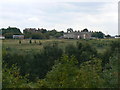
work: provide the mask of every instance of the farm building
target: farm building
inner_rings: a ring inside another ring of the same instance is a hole
[[[13,35],[13,39],[24,39],[24,35]]]
[[[86,29],[82,30],[81,32],[79,31],[74,31],[71,29],[67,30],[67,33],[64,34],[64,38],[69,39],[90,39],[92,35],[92,32],[90,32]]]

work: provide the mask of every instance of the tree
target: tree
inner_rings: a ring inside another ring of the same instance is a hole
[[[101,64],[101,60],[97,59],[98,58],[93,58],[93,60],[91,61],[83,62],[85,63],[81,64],[80,68],[78,67],[78,63],[74,56],[69,57],[65,55],[58,61],[57,60],[51,71],[47,73],[45,80],[44,78],[44,83],[47,87],[52,88],[93,88],[102,87],[104,85],[104,81],[102,77],[101,76],[102,69]]]
[[[2,32],[3,35],[8,33],[17,34],[17,35],[22,34],[19,28],[13,27],[8,27],[7,29],[3,28],[2,29],[1,28]]]
[[[47,31],[47,30],[42,28],[41,30],[40,28],[41,33],[46,33]]]
[[[107,49],[106,50],[103,54],[102,57],[102,63],[104,67],[105,65],[105,64],[109,63],[110,58],[114,55],[113,54],[117,53],[115,54],[120,53],[120,47],[119,49],[120,45],[120,41],[118,40],[115,41],[111,42],[109,48]]]
[[[104,32],[103,34],[100,30],[99,32],[93,32],[92,37],[100,38],[104,38]]]
[[[102,73],[102,68],[101,63],[102,61],[101,60],[97,58],[93,58],[92,60],[84,62],[80,65],[80,68],[77,75],[76,76],[76,81],[75,79],[76,82],[75,83],[76,87],[83,88],[99,88],[103,87],[105,81],[104,80],[101,75]]]
[[[74,82],[75,84],[74,77],[77,73],[78,68],[76,67],[77,61],[73,56],[70,58],[69,57],[65,55],[66,56],[64,56],[59,60],[61,61],[56,62],[56,63],[53,67],[51,71],[47,73],[47,75],[45,79],[45,81],[47,85],[47,87],[52,88],[70,88],[74,87]]]
[[[72,28],[68,28],[67,31],[67,33],[72,32],[73,32],[73,29]]]
[[[65,54],[69,55],[67,56],[72,56],[72,55],[76,56],[77,52],[77,47],[73,46],[75,45],[70,44],[66,46],[65,49]]]
[[[19,40],[19,44],[21,44],[21,40]]]
[[[97,57],[97,50],[89,44],[85,42],[81,43],[82,42],[77,42],[76,46],[74,45],[67,45],[65,48],[65,54],[67,54],[69,56],[74,55],[77,59],[79,63],[79,64],[86,61],[90,60],[94,57]]]
[[[31,35],[32,39],[45,39],[45,36],[41,33],[32,33]]]
[[[86,28],[81,31],[82,32],[88,32],[88,29]]]
[[[107,34],[109,35],[104,36],[107,38],[111,38],[111,35]]]
[[[115,88],[119,88],[119,78],[118,74],[119,76],[119,71],[120,69],[118,65],[120,64],[119,61],[120,63],[119,57],[120,59],[119,55],[120,57],[120,53],[117,53],[113,54],[113,55],[109,60],[109,64],[108,62],[105,66],[105,68],[103,72],[103,77],[106,82],[105,83],[105,87]]]
[[[42,45],[41,41],[39,41],[39,45]]]
[[[10,39],[14,38],[13,37],[13,33],[6,33],[4,34],[5,38]]]
[[[4,62],[4,66],[2,70],[2,77],[3,75],[2,81],[3,79],[2,83],[2,87],[5,88],[29,88],[32,87],[28,84],[28,80],[27,77],[26,79],[27,75],[25,76],[21,76],[19,70],[16,66],[17,65],[12,65],[12,67],[8,69],[5,63]]]
[[[32,40],[30,40],[29,42],[31,45],[32,41]]]

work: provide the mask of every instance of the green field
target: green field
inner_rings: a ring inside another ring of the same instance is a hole
[[[16,50],[16,51],[20,50],[25,51],[30,51],[32,50],[37,51],[42,50],[40,49],[44,47],[43,46],[50,43],[57,42],[59,46],[60,47],[64,49],[66,45],[70,44],[74,44],[75,45],[77,41],[82,42],[86,42],[90,44],[94,47],[97,48],[98,52],[101,53],[104,51],[105,51],[106,47],[107,49],[108,47],[111,42],[117,40],[115,39],[103,39],[89,40],[75,40],[69,39],[71,40],[63,39],[56,39],[48,40],[50,39],[46,40],[37,40],[39,39],[35,40],[32,40],[32,41],[31,45],[29,42],[31,41],[28,39],[21,40],[21,44],[19,44],[19,40],[9,39],[5,40],[3,40],[2,43],[2,47],[5,48],[10,48],[12,50]],[[40,45],[39,42],[43,43]]]

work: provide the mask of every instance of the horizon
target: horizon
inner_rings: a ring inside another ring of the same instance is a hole
[[[82,30],[85,28],[86,28],[90,31],[100,31],[106,34],[114,35],[118,35],[118,26],[117,22],[118,18],[118,2],[113,2],[113,0],[108,1],[110,2],[105,2],[98,0],[100,2],[95,2],[96,1],[92,0],[93,2],[91,2],[87,0],[81,2],[78,0],[80,2],[68,2],[71,0],[67,0],[67,2],[61,1],[63,2],[58,2],[58,0],[56,1],[50,2],[47,0],[44,1],[46,2],[42,2],[37,0],[30,0],[30,3],[28,0],[24,1],[23,0],[19,1],[11,0],[12,1],[6,0],[0,2],[0,12],[2,12],[2,14],[0,14],[0,22],[1,20],[0,27],[3,28],[7,28],[8,26],[20,28],[19,29],[23,32],[23,29],[28,28],[44,28],[48,30],[52,30],[55,29],[58,31],[62,31],[66,32],[68,28],[73,28],[73,30]]]
[[[17,27],[13,27],[9,26],[6,28],[0,28],[1,29],[13,28],[17,28],[20,29],[21,33],[24,34],[23,30],[28,29],[37,29],[35,30],[42,29],[46,29],[48,31],[56,30],[57,32],[61,32],[64,31],[62,32],[67,33],[67,29],[70,29],[68,28],[67,27],[66,32],[65,30],[59,31],[57,29],[53,29],[49,30],[45,28],[24,28],[21,32],[21,29]],[[94,31],[90,30],[87,28],[85,28],[81,30],[76,30],[72,28],[74,33],[75,32],[77,31],[78,32],[84,31],[82,30],[87,29],[89,33],[90,32],[101,32],[105,35],[116,36],[120,36],[118,34],[114,35],[106,34],[101,31]]]

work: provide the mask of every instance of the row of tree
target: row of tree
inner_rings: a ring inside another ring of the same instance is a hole
[[[38,32],[26,32],[24,31],[25,38],[38,39],[47,39],[54,38],[58,38],[62,36],[63,36],[64,32],[63,31],[59,32],[58,31],[54,29],[55,30],[48,31],[45,29],[41,30],[43,31],[36,33]]]
[[[62,35],[63,37],[64,31],[62,31],[58,32],[58,31],[54,29],[55,30],[49,30],[51,31],[44,29],[40,29],[40,32],[36,33],[37,32],[29,32],[23,31],[23,33],[21,32],[19,28],[13,27],[9,27],[6,29],[4,28],[0,29],[0,32],[2,32],[2,35],[6,37],[4,38],[12,39],[13,37],[13,35],[22,35],[22,34],[26,37],[24,38],[38,39],[43,39],[56,38],[60,38]],[[104,33],[103,33],[99,31],[100,32],[92,32],[92,37],[100,38],[104,38],[105,34],[104,36]],[[86,28],[85,31],[88,31]],[[72,30],[74,29],[68,28]]]
[[[25,31],[22,33],[19,28],[13,27],[9,27],[6,29],[4,28],[0,29],[1,34],[4,36],[6,37],[4,38],[12,39],[13,37],[13,35],[23,35],[26,37],[24,38],[38,39],[45,39],[54,38],[58,38],[62,36],[63,36],[64,31],[63,33],[63,31],[58,32],[58,31],[54,29],[54,30],[47,31],[46,29],[41,29],[41,32],[38,33],[34,32],[27,32]]]

